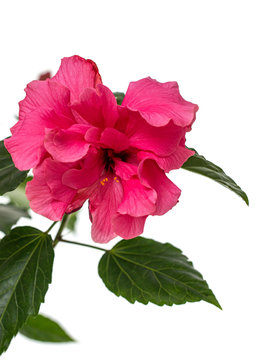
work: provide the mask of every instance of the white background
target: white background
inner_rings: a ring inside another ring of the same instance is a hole
[[[1,138],[7,137],[18,108],[17,104],[24,96],[23,88],[41,72],[49,69],[56,73],[62,57],[76,54],[94,60],[98,65],[104,83],[114,91],[126,91],[129,82],[150,76],[160,81],[178,81],[183,98],[198,104],[200,108],[192,131],[187,138],[187,144],[224,169],[249,194],[250,208],[235,194],[206,178],[181,170],[171,173],[171,178],[182,190],[180,203],[165,216],[148,219],[143,235],[164,242],[168,241],[182,249],[206,279],[223,307],[223,312],[208,303],[202,302],[173,307],[137,304],[133,305],[109,292],[97,275],[97,265],[102,252],[63,244],[57,246],[52,284],[40,311],[59,321],[79,342],[65,345],[48,345],[30,341],[19,335],[13,340],[7,353],[2,356],[3,360],[30,359],[115,359],[163,359],[196,360],[247,359],[258,360],[262,359],[261,340],[261,300],[262,296],[261,261],[261,130],[262,77],[261,72],[261,1],[211,1],[186,0],[180,1],[123,1],[65,1],[38,1],[1,1],[0,12],[1,55],[0,60],[0,116]],[[91,243],[87,207],[83,208],[76,236],[68,234],[68,238]],[[51,222],[35,215],[33,225],[45,231]],[[113,246],[116,240],[107,245]]]

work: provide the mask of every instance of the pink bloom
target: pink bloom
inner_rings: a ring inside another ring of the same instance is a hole
[[[32,210],[55,221],[61,220],[64,214],[77,211],[88,198],[93,240],[97,242],[107,242],[118,235],[126,239],[137,236],[143,232],[144,224],[148,215],[163,215],[178,202],[180,191],[164,174],[173,169],[178,169],[194,153],[185,147],[185,133],[191,129],[198,106],[182,99],[176,82],[161,83],[149,78],[130,83],[122,105],[118,106],[112,92],[103,84],[95,62],[76,56],[68,58],[64,58],[56,75],[43,81],[34,81],[27,85],[25,99],[20,102],[19,122],[11,129],[12,137],[4,141],[5,145],[10,153],[17,168],[24,171],[33,168],[35,178],[27,184],[26,191]]]

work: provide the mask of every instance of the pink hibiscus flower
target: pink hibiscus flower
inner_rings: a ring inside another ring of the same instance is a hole
[[[185,147],[185,133],[191,129],[198,106],[182,99],[176,82],[161,83],[149,78],[130,83],[122,105],[118,105],[112,92],[103,84],[95,62],[76,56],[62,59],[60,68],[54,77],[41,81],[33,81],[27,85],[25,99],[20,102],[19,122],[11,129],[12,137],[5,140],[5,146],[10,153],[17,168],[21,170],[33,169],[34,177],[27,185],[26,192],[31,208],[36,212],[54,221],[61,220],[64,214],[76,211],[88,200],[92,230],[92,239],[97,242],[107,242],[118,235],[126,239],[137,236],[143,232],[144,224],[148,215],[163,215],[177,203],[181,191],[168,178],[165,173],[178,168],[194,153]]]

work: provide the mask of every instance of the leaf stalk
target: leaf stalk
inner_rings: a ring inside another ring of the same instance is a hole
[[[109,250],[95,246],[83,243],[77,242],[72,241],[63,239],[60,238],[59,241],[61,242],[77,245],[91,248],[106,252],[110,251]]]

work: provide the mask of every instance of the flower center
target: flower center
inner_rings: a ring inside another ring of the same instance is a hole
[[[115,160],[118,159],[124,162],[128,161],[127,160],[128,155],[126,151],[123,151],[119,153],[114,152],[114,150],[110,149],[104,149],[104,158],[105,170],[108,172],[112,172],[113,174],[114,170]]]

